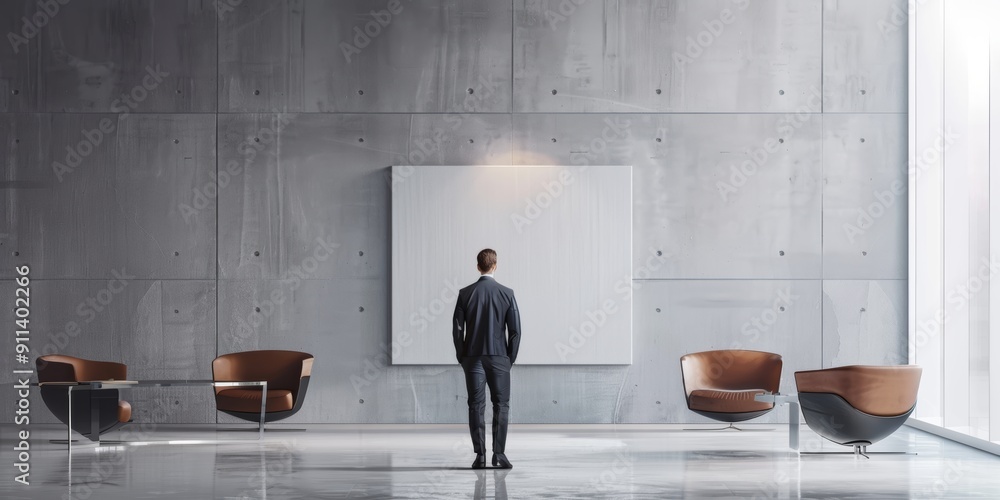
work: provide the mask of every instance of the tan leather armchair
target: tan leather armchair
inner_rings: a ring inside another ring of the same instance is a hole
[[[756,418],[772,410],[775,404],[755,401],[756,394],[777,393],[779,389],[782,365],[781,355],[766,352],[746,350],[717,350],[687,354],[680,358],[685,396],[689,410],[704,416],[730,424],[729,428],[735,428],[732,423]]]
[[[58,383],[116,380],[127,380],[127,368],[125,364],[111,362],[95,361],[63,355],[45,355],[36,359],[36,365],[42,398],[45,405],[63,424],[68,423],[70,404],[67,395],[67,387]],[[126,401],[120,400],[120,393],[118,389],[102,389],[94,391],[81,389],[73,391],[72,410],[72,429],[94,441],[99,441],[100,435],[118,428],[130,421],[132,412],[131,405]],[[96,406],[97,418],[95,421],[92,410]]]
[[[824,438],[841,445],[853,447],[856,455],[867,455],[867,446],[879,441],[892,434],[905,422],[915,407],[922,369],[917,366],[874,366],[855,365],[826,369],[795,372],[799,403],[807,425]]]
[[[310,354],[296,351],[274,350],[260,350],[228,354],[217,357],[213,362],[213,380],[218,381],[267,381],[267,400],[265,404],[265,422],[277,421],[292,416],[301,408],[309,383],[314,357]],[[215,387],[217,410],[242,419],[259,423],[262,391],[259,387],[232,388],[226,387]]]

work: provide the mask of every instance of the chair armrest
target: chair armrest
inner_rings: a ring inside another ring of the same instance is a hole
[[[302,378],[311,376],[312,367],[315,358],[312,357],[305,359],[301,362],[300,378]]]

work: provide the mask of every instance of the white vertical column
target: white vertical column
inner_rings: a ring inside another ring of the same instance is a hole
[[[966,67],[962,74],[966,75],[966,91],[962,97],[967,113],[963,121],[967,127],[967,157],[969,189],[966,197],[969,210],[969,266],[968,291],[960,296],[967,295],[969,319],[968,348],[965,364],[968,368],[969,414],[970,433],[978,438],[988,438],[989,420],[989,365],[990,283],[994,277],[990,263],[990,121],[990,42],[991,18],[987,15],[994,0],[964,0],[965,16],[968,21],[960,42],[965,45]]]
[[[917,203],[915,175],[917,158],[915,153],[916,137],[916,52],[916,12],[914,4],[908,4],[908,11],[908,143],[908,184],[907,188],[908,212],[908,307],[907,311],[908,335],[908,364],[916,364],[915,350],[916,342],[915,332],[917,323],[916,304],[916,283],[917,263],[915,219]]]
[[[972,302],[970,279],[975,267],[971,262],[970,229],[974,163],[979,140],[983,131],[978,130],[971,118],[981,104],[971,101],[977,52],[976,43],[981,29],[977,20],[982,18],[982,13],[976,10],[978,2],[974,0],[953,0],[945,2],[944,123],[945,132],[956,135],[955,142],[944,154],[944,289],[945,293],[944,358],[944,426],[968,433],[970,422],[970,310]]]
[[[1000,259],[1000,29],[993,28],[990,43],[990,93],[994,98],[989,101],[990,167],[990,240],[991,258]],[[989,366],[990,378],[988,395],[990,400],[990,433],[989,440],[1000,443],[1000,277],[995,276],[990,282],[990,340],[989,344],[990,362]],[[986,17],[994,20],[1000,13],[1000,7],[993,3],[992,10]]]
[[[943,424],[942,360],[943,346],[943,194],[943,126],[944,0],[929,0],[922,4],[911,4],[910,27],[911,33],[911,103],[909,118],[911,131],[910,152],[909,192],[911,197],[909,220],[911,247],[911,272],[909,278],[911,290],[911,319],[909,323],[911,360],[924,368],[925,375],[921,381],[916,417],[938,425]]]

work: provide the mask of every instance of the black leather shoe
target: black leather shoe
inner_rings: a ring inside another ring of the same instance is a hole
[[[472,465],[472,469],[485,469],[486,465],[485,454],[477,454],[476,458]]]
[[[512,469],[512,465],[507,458],[503,453],[494,453],[492,459],[492,464],[502,469]]]

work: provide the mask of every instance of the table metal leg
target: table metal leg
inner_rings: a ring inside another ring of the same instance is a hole
[[[67,465],[68,479],[67,483],[68,493],[64,498],[70,499],[74,498],[72,493],[73,479],[72,469],[73,469],[72,459],[72,455],[70,452],[68,455]]]
[[[264,430],[265,416],[266,403],[267,391],[267,384],[265,381],[262,387],[262,397],[260,418],[259,427],[259,434],[258,439],[262,439]]]
[[[91,419],[91,440],[97,442],[98,446],[100,445],[100,404],[99,399],[95,398],[96,390],[89,390],[89,396]]]
[[[72,433],[72,394],[73,386],[67,386],[68,403],[67,422],[67,449],[69,453],[71,453]]]
[[[789,447],[793,450],[799,450],[799,403],[796,401],[788,401],[789,413]]]

